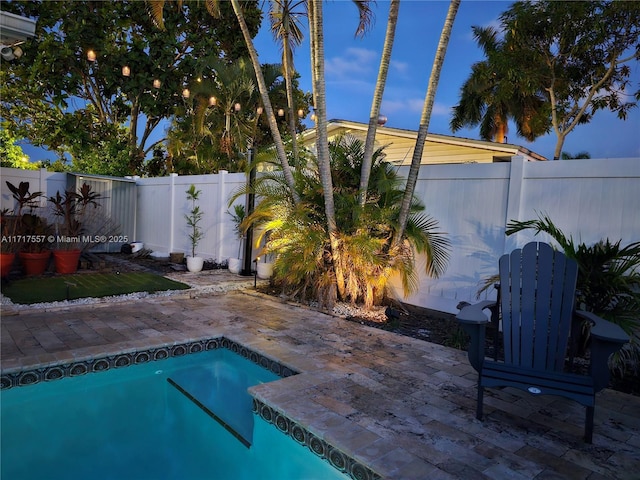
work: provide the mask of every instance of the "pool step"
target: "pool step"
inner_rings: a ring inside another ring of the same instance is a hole
[[[220,372],[215,369],[203,367],[195,367],[184,371],[176,372],[167,381],[186,397],[194,403],[248,448],[251,446],[253,438],[253,428],[254,416],[252,410],[252,400],[247,391],[248,386],[242,377],[237,371],[233,376],[226,375],[220,379]]]

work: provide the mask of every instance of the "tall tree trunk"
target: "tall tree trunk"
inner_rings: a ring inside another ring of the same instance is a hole
[[[290,63],[291,56],[292,54],[289,42],[289,35],[285,34],[283,40],[283,66],[288,108],[288,121],[290,133],[292,140],[292,151],[294,160],[297,162],[298,158],[298,151],[296,125],[296,118],[295,100],[293,94],[292,78],[293,76],[293,69]]]
[[[310,38],[314,47],[311,53],[313,91],[315,100],[316,113],[316,144],[319,173],[322,186],[325,205],[325,213],[327,220],[327,228],[330,242],[333,266],[336,277],[336,285],[339,298],[343,298],[345,291],[344,274],[341,262],[340,245],[336,220],[334,203],[327,130],[325,82],[324,73],[324,49],[322,0],[309,0],[310,22]]]
[[[287,158],[284,146],[277,124],[262,71],[257,52],[254,45],[248,28],[245,21],[241,7],[238,0],[231,0],[232,5],[242,32],[250,57],[255,72],[259,90],[272,136],[276,149],[277,155],[282,167],[285,180],[290,190],[295,203],[299,203],[299,197],[296,192],[294,178],[289,164]]]
[[[372,166],[372,158],[374,149],[375,139],[382,99],[384,90],[394,41],[400,3],[400,0],[392,0],[390,6],[386,33],[378,75],[371,108],[369,122],[365,144],[363,162],[361,168],[361,176],[359,190],[359,203],[362,208],[365,204],[368,188],[368,184]]]
[[[437,49],[430,77],[427,91],[422,111],[418,133],[406,186],[399,216],[399,228],[394,243],[398,246],[402,241],[407,224],[412,200],[414,193],[422,158],[423,151],[438,84],[440,75],[452,29],[454,22],[461,0],[451,0]]]

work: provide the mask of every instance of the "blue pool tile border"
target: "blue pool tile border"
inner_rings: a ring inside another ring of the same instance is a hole
[[[151,348],[144,350],[117,354],[73,362],[66,362],[20,371],[3,373],[0,377],[0,390],[4,390],[46,382],[119,368],[221,348],[225,348],[272,372],[282,379],[300,373],[294,369],[225,337],[213,338]],[[253,403],[253,413],[274,426],[279,430],[310,450],[338,470],[356,480],[378,480],[382,478],[375,472],[313,434],[307,429],[289,418],[283,413],[254,398]]]
[[[81,361],[63,363],[14,372],[4,373],[0,376],[0,389],[2,390],[56,380],[67,377],[73,377],[132,365],[136,365],[199,352],[221,348],[228,349],[283,378],[300,373],[295,370],[246,347],[239,343],[224,337],[214,338],[152,348],[145,350],[99,357]]]
[[[308,429],[287,417],[285,414],[254,398],[253,401],[253,410],[254,414],[276,427],[280,432],[290,437],[300,444],[305,446],[315,454],[326,461],[335,468],[355,480],[380,480],[382,477],[369,468],[310,432]]]

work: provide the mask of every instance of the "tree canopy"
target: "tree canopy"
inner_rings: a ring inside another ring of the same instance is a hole
[[[2,9],[37,19],[36,36],[23,45],[24,55],[19,61],[3,62],[0,72],[1,95],[0,114],[16,136],[29,139],[34,145],[48,147],[62,158],[70,157],[75,170],[118,175],[140,173],[146,157],[162,139],[151,142],[150,137],[162,120],[170,118],[183,103],[182,89],[202,73],[205,64],[213,58],[231,61],[246,54],[246,46],[237,29],[231,6],[224,1],[220,6],[221,14],[218,19],[208,15],[203,2],[186,2],[180,7],[168,4],[164,11],[164,31],[156,26],[143,1],[127,0],[116,2],[67,1],[15,2],[4,4]],[[256,1],[243,2],[247,25],[253,35],[257,33],[262,15]],[[95,56],[95,61],[88,58],[90,50]]]
[[[535,118],[534,137],[552,130],[557,136],[554,158],[559,158],[565,138],[577,125],[588,123],[599,110],[611,110],[621,119],[625,119],[628,111],[637,105],[640,95],[639,84],[631,84],[632,72],[630,62],[640,60],[640,2],[592,1],[568,2],[544,1],[515,2],[500,18],[500,30],[476,27],[476,37],[485,50],[486,62],[477,65],[485,65],[489,72],[483,76],[478,73],[479,66],[475,66],[471,76],[463,88],[460,109],[465,95],[476,94],[474,107],[478,112],[495,110],[501,105],[523,105],[521,99],[530,99],[535,110],[528,112],[511,108],[507,113],[521,123]],[[467,112],[452,121],[452,125],[482,125],[482,115],[471,115]],[[490,38],[495,41],[489,52],[485,41]],[[485,91],[487,84],[492,88]]]

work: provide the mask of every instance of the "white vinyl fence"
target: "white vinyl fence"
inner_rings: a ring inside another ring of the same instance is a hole
[[[510,163],[427,165],[421,167],[416,194],[426,206],[426,212],[437,220],[442,231],[447,233],[452,245],[451,256],[446,273],[437,280],[422,275],[418,292],[403,301],[446,312],[455,312],[459,301],[475,302],[477,292],[483,280],[497,272],[497,261],[500,256],[534,238],[533,231],[526,231],[510,237],[505,237],[506,224],[512,220],[528,220],[537,218],[538,214],[548,215],[565,234],[589,245],[606,238],[626,244],[640,240],[640,159],[596,159],[541,162],[527,162],[515,156]],[[223,173],[213,175],[177,176],[137,179],[137,194],[135,240],[144,242],[145,247],[164,254],[175,252],[191,253],[184,216],[190,209],[185,192],[192,183],[202,191],[200,206],[205,215],[202,224],[205,235],[197,250],[198,255],[218,261],[237,256],[239,243],[233,231],[233,223],[229,214],[228,201],[234,191],[245,183],[246,175]],[[8,190],[5,185],[5,178],[17,184],[16,172],[33,175],[32,192],[37,178],[41,189],[51,196],[64,181],[52,174],[2,169],[2,206],[6,208]],[[402,291],[398,282],[393,281],[395,293],[402,300]],[[409,167],[399,167],[400,175],[406,177]],[[424,258],[418,258],[419,267],[424,273]],[[244,198],[239,198],[235,203],[244,203]],[[542,240],[550,240],[544,236],[538,236]]]
[[[234,231],[234,225],[229,212],[228,202],[233,193],[246,183],[246,176],[241,173],[221,173],[217,174],[190,176],[180,176],[173,174],[167,177],[137,179],[137,240],[144,242],[145,247],[167,255],[172,252],[180,252],[191,255],[191,248],[185,216],[192,209],[185,193],[193,183],[202,192],[198,204],[204,215],[201,224],[204,235],[196,250],[197,255],[220,262],[230,257],[238,257],[239,242]],[[245,200],[242,196],[235,203],[244,204]]]
[[[505,236],[506,224],[512,220],[528,220],[537,218],[539,214],[549,216],[557,227],[577,242],[584,242],[589,245],[606,238],[615,241],[622,240],[622,246],[640,239],[640,159],[599,159],[535,162],[525,162],[521,157],[514,157],[511,163],[427,165],[421,167],[415,194],[426,204],[426,211],[438,221],[442,231],[447,232],[452,244],[451,258],[446,274],[438,280],[422,276],[419,292],[405,299],[409,303],[448,312],[456,312],[458,301],[476,302],[476,294],[484,279],[497,273],[497,261],[501,255],[535,238],[549,242],[547,235],[534,236],[534,231],[525,231],[509,237]],[[401,167],[400,174],[406,177],[409,167]],[[401,296],[401,289],[396,281],[396,290]]]

